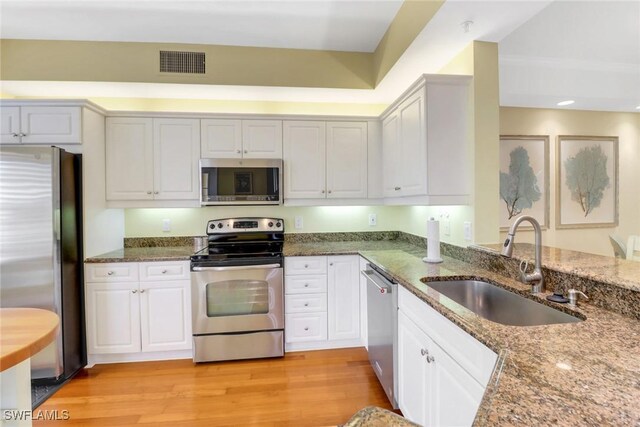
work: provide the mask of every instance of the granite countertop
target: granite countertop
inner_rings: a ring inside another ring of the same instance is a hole
[[[545,304],[552,305],[541,296],[531,296],[527,285],[474,264],[445,256],[442,264],[426,264],[421,260],[427,250],[402,240],[365,241],[287,242],[284,247],[284,256],[300,256],[358,254],[383,268],[403,286],[498,354],[499,369],[494,371],[474,424],[485,426],[522,424],[527,425],[621,425],[640,426],[640,321],[590,304],[582,304],[579,309],[571,310],[566,305],[553,305],[558,309],[570,312],[586,320],[572,324],[520,327],[502,325],[484,319],[429,287],[425,282],[442,278],[482,278]],[[187,260],[194,249],[186,247],[128,248],[88,259],[87,262]],[[546,262],[568,263],[586,268],[591,261],[583,262],[574,255],[545,249]],[[515,255],[523,248],[523,256],[529,257],[526,246],[519,244]]]
[[[193,246],[180,246],[176,247],[139,247],[123,248],[85,259],[85,262],[91,263],[136,262],[159,261],[173,261],[190,260],[190,257],[194,252]]]
[[[545,267],[566,273],[573,274],[631,290],[640,292],[640,262],[580,252],[552,247],[542,246],[542,263]],[[535,245],[527,243],[515,243],[512,258],[532,260],[535,258]],[[499,253],[502,249],[502,244],[487,244],[485,245],[473,245],[472,250],[485,251],[492,253]]]

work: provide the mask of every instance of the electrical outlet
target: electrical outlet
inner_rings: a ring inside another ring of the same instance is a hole
[[[467,241],[472,241],[472,223],[468,221],[465,221],[463,225],[464,229],[464,239]]]
[[[444,236],[450,236],[451,232],[451,225],[450,221],[449,216],[448,214],[442,214],[441,217],[442,231]]]
[[[169,219],[163,219],[162,222],[162,230],[163,232],[167,232],[171,231],[171,220]]]
[[[294,227],[297,229],[302,229],[303,227],[303,217],[301,216],[295,216]]]
[[[376,226],[377,224],[377,214],[373,213],[370,213],[368,216],[368,222],[369,226]]]

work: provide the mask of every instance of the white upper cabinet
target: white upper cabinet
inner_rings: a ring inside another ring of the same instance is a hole
[[[78,144],[82,142],[81,111],[81,106],[68,107],[58,106],[32,106],[6,107],[2,106],[1,111],[0,127],[1,143],[41,144]]]
[[[242,120],[207,119],[201,120],[201,154],[202,158],[242,158]]]
[[[384,195],[391,204],[468,204],[470,195],[469,155],[471,143],[469,136],[469,88],[470,76],[423,76],[394,104],[382,115],[383,125],[383,166]]]
[[[199,120],[189,119],[153,119],[154,137],[154,160],[153,164],[154,174],[154,198],[161,200],[187,200],[198,199],[199,191],[199,168],[200,146],[200,133]]]
[[[215,119],[202,119],[201,124],[201,152],[202,158],[273,158],[278,159],[282,158],[282,120],[237,120]]]
[[[282,159],[282,143],[283,137],[282,124],[282,120],[242,120],[243,158],[257,158]]]
[[[362,199],[367,197],[367,160],[368,138],[366,122],[285,121],[283,125],[284,132],[283,141],[284,148],[285,190],[285,199]]]
[[[153,120],[145,118],[106,118],[106,172],[107,200],[152,200],[154,183],[153,160]]]
[[[283,135],[284,185],[284,198],[324,198],[326,192],[325,188],[326,182],[325,178],[326,132],[325,121],[284,121],[283,126]]]
[[[174,200],[198,200],[199,186],[200,124],[198,119],[173,119],[119,118],[107,118],[106,127],[106,148],[107,200],[113,201]]]
[[[326,150],[326,164],[327,198],[367,198],[367,122],[326,122],[327,139]]]

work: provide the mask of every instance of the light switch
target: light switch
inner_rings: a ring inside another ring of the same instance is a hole
[[[169,219],[163,219],[162,222],[162,231],[166,232],[171,231],[171,220]]]
[[[302,229],[303,227],[303,217],[301,216],[295,216],[294,227],[297,229]]]
[[[467,241],[472,241],[472,223],[468,221],[465,221],[463,226],[464,228],[464,239]]]

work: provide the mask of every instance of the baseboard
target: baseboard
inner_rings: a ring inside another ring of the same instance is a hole
[[[307,351],[312,350],[318,350],[333,349],[357,347],[363,347],[362,339],[358,338],[358,339],[329,341],[327,340],[324,341],[306,342],[285,343],[285,352]]]
[[[143,352],[135,353],[113,354],[88,354],[88,360],[87,367],[90,367],[96,364],[117,363],[140,362],[185,359],[192,359],[192,350],[175,350],[177,351],[155,352]]]

